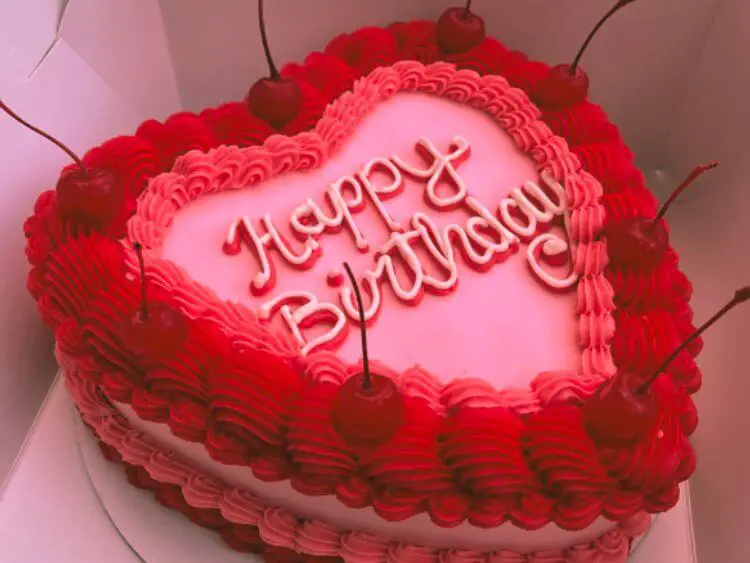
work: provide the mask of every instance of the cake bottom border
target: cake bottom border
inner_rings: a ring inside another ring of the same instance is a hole
[[[323,522],[302,519],[279,507],[272,507],[251,493],[225,484],[194,469],[171,452],[161,449],[149,440],[148,436],[130,426],[128,422],[115,408],[96,384],[82,379],[74,372],[66,371],[64,375],[66,385],[86,426],[94,435],[105,458],[124,467],[128,481],[137,488],[150,491],[160,505],[180,512],[195,524],[219,533],[226,544],[236,551],[259,554],[268,563],[377,563],[566,563],[624,563],[628,559],[634,539],[646,533],[650,525],[651,516],[642,513],[615,527],[598,538],[559,550],[546,550],[528,553],[506,550],[486,552],[428,547],[390,540],[365,533],[341,531]]]

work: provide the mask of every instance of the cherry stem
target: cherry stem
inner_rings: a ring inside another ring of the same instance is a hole
[[[258,0],[258,14],[259,26],[263,48],[266,60],[268,64],[270,77],[273,81],[277,81],[280,79],[280,75],[276,67],[272,58],[269,45],[265,26],[264,13],[264,0]]]
[[[696,179],[704,173],[717,167],[719,163],[716,161],[712,161],[708,163],[696,166],[693,170],[672,193],[660,209],[652,224],[655,225],[663,218],[669,208],[685,189],[691,185]]]
[[[468,20],[471,10],[471,8],[472,0],[467,0],[464,12],[463,13],[463,18],[464,20]]]
[[[715,323],[723,316],[736,306],[750,299],[750,285],[735,292],[733,299],[729,302],[684,341],[651,375],[648,379],[639,386],[635,391],[636,394],[642,394],[646,392],[650,386],[667,367],[687,346]]]
[[[141,243],[136,242],[132,245],[135,251],[138,259],[141,281],[141,320],[145,320],[148,318],[147,297],[147,288],[145,270],[145,264],[143,254],[143,247]]]
[[[365,313],[362,298],[357,281],[348,263],[344,262],[343,266],[351,282],[356,299],[359,313],[361,329],[361,343],[363,358],[363,389],[370,392],[371,386],[371,376],[369,368],[369,362],[367,349],[366,322]]]
[[[22,118],[17,114],[0,99],[0,108],[13,119],[32,131],[53,143],[65,152],[78,166],[86,178],[90,177],[87,169],[81,160],[73,151],[60,141],[48,133],[31,124]]]
[[[635,1],[636,0],[621,0],[603,16],[592,30],[578,51],[569,69],[569,74],[573,76],[576,72],[582,56],[592,40],[601,27],[618,11],[627,5]]]

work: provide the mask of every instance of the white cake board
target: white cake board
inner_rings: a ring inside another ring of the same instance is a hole
[[[177,561],[184,563],[227,563],[260,561],[259,557],[235,552],[225,545],[218,534],[198,527],[181,515],[158,504],[151,493],[137,489],[128,483],[122,466],[105,461],[92,437],[79,421],[59,377],[41,411],[8,481],[0,492],[0,563],[85,563],[102,561],[105,555],[107,563],[166,563]],[[696,563],[688,496],[684,489],[681,501],[673,510],[657,519],[648,535],[638,546],[629,563]]]

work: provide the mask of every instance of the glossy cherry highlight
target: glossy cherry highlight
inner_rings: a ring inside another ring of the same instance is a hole
[[[672,193],[653,219],[641,217],[624,220],[612,224],[606,228],[605,233],[607,240],[608,254],[613,263],[625,264],[634,267],[650,268],[656,266],[667,251],[669,246],[669,237],[667,228],[663,218],[668,210],[678,197],[704,173],[717,167],[719,162],[712,161],[706,164],[698,165],[694,169]]]
[[[585,100],[588,95],[590,81],[587,75],[579,65],[582,56],[597,33],[606,22],[620,10],[636,0],[620,0],[600,19],[584,41],[571,64],[562,64],[551,68],[544,80],[540,83],[537,95],[539,103],[546,109],[552,110],[572,106]]]
[[[150,303],[147,298],[147,286],[142,244],[136,242],[133,246],[139,262],[141,289],[140,307],[135,313],[127,317],[123,324],[121,334],[123,342],[134,354],[150,359],[161,358],[174,352],[184,343],[187,338],[189,328],[187,320],[180,312],[166,303],[158,301]]]
[[[404,415],[404,404],[403,397],[391,378],[371,372],[367,350],[366,323],[361,295],[355,278],[349,265],[344,262],[344,267],[355,292],[360,316],[363,363],[363,372],[347,379],[341,386],[332,404],[332,421],[335,429],[348,443],[361,447],[375,447],[389,440],[403,423]]]
[[[478,45],[484,40],[486,35],[485,24],[482,18],[471,11],[471,0],[467,0],[465,7],[456,7],[447,9],[439,18],[436,27],[436,39],[441,52],[448,54],[463,53]]]
[[[666,369],[670,363],[698,337],[732,309],[741,303],[750,300],[750,286],[738,290],[730,301],[692,334],[646,378],[627,372],[620,372],[594,396],[590,398],[583,408],[583,420],[585,428],[591,437],[599,443],[616,446],[630,444],[647,436],[657,422],[659,414],[659,405],[656,397],[651,389],[651,385]]]
[[[124,204],[124,190],[113,174],[104,170],[87,168],[82,161],[73,151],[60,141],[48,133],[31,124],[22,118],[0,99],[0,108],[13,119],[22,125],[53,143],[62,150],[76,163],[77,167],[62,174],[56,186],[56,200],[58,208],[62,216],[74,218],[90,224],[102,224],[116,217]]]
[[[634,442],[646,436],[657,422],[659,411],[658,400],[649,388],[645,393],[637,393],[636,389],[642,383],[642,378],[630,372],[619,372],[616,376],[585,404],[583,412],[583,421],[588,434],[598,443],[609,445],[622,445]]]
[[[251,112],[276,128],[282,128],[290,122],[299,114],[302,104],[302,93],[296,82],[288,78],[282,77],[278,71],[272,58],[265,27],[263,0],[258,0],[258,16],[261,38],[265,56],[269,69],[269,77],[258,80],[249,90],[247,100]]]

